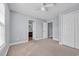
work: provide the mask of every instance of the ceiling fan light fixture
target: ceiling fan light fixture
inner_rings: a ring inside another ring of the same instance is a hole
[[[41,7],[42,12],[43,11],[46,11],[46,8],[45,7]]]

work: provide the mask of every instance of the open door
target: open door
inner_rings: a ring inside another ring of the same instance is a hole
[[[48,38],[52,38],[50,39],[54,38],[52,37],[53,35],[52,31],[53,32],[52,26],[53,28],[52,23],[51,21],[49,24],[48,22]]]
[[[29,20],[29,28],[28,37],[28,41],[34,40],[33,39],[33,21],[31,20]]]
[[[29,41],[33,40],[33,32],[29,32],[28,34],[30,35],[28,35]]]

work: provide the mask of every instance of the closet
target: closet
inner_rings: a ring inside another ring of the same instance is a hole
[[[79,11],[73,11],[75,12],[68,13],[63,15],[61,19],[62,26],[61,27],[62,32],[60,33],[62,33],[61,37],[62,37],[61,41],[64,45],[75,48],[79,48]]]
[[[75,18],[75,48],[78,48],[79,50],[79,10],[77,13],[76,11]]]

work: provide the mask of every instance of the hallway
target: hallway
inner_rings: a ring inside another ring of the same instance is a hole
[[[59,45],[58,42],[51,39],[45,39],[43,40],[35,40],[37,41],[34,40],[27,43],[20,44],[16,45],[10,47],[8,52],[7,56],[75,56],[79,55],[79,50],[74,48],[66,47],[68,46]]]

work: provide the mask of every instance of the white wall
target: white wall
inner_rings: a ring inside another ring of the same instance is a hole
[[[9,24],[10,20],[9,17],[10,19],[10,14],[9,16],[10,12],[9,14],[9,9],[7,4],[6,3],[4,9],[5,7],[5,38],[6,42],[5,40],[5,46],[4,44],[2,49],[0,49],[0,55],[3,56],[1,55],[6,55],[9,47],[10,34],[10,22]]]
[[[49,23],[45,22],[43,24],[43,39],[47,39],[48,37],[48,24]]]
[[[52,23],[53,27],[53,36],[54,40],[60,41],[59,40],[59,16],[56,16],[53,20],[53,25]]]
[[[36,37],[36,21],[33,21],[33,38],[35,41]]]
[[[42,21],[39,19],[40,20],[32,18],[18,13],[11,11],[11,39],[10,43],[14,43],[18,42],[25,41],[28,39],[28,32],[29,28],[28,30],[29,27],[27,27],[28,25],[28,21],[30,20],[34,21],[32,22],[35,23],[35,26],[33,26],[37,28],[33,28],[34,33],[33,37],[35,38],[32,38],[37,40],[40,39],[44,38],[43,37],[43,21]],[[33,25],[34,25],[34,24],[33,23]]]
[[[39,20],[37,20],[36,23],[36,40],[41,39],[43,39],[43,22]]]
[[[61,31],[63,31],[62,27],[63,27],[62,19],[63,21],[62,16],[63,15],[59,15],[59,43],[62,44],[62,42],[63,36],[62,38],[63,32]]]
[[[20,14],[13,12],[11,12],[11,38],[10,43],[13,43],[21,41],[25,41],[27,37],[27,24],[26,19],[27,21],[26,17]]]

